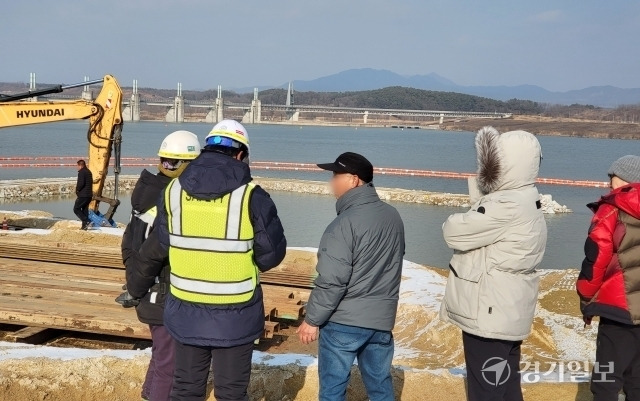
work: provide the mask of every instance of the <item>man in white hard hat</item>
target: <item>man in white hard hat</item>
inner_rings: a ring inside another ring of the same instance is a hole
[[[205,146],[198,158],[194,160],[180,176],[169,184],[159,204],[155,229],[140,250],[139,260],[150,271],[159,271],[167,255],[171,265],[170,292],[167,298],[164,319],[166,327],[176,341],[176,357],[172,401],[205,401],[210,366],[214,377],[214,395],[217,400],[249,400],[247,392],[251,373],[251,361],[254,341],[260,338],[264,329],[264,308],[262,291],[258,274],[277,266],[284,258],[286,251],[286,239],[275,205],[266,191],[253,183],[248,162],[250,148],[247,132],[242,125],[231,119],[216,124],[206,139]]]
[[[143,400],[160,401],[168,401],[172,387],[173,379],[175,348],[174,341],[163,324],[164,301],[168,292],[169,280],[169,260],[165,260],[159,273],[150,273],[144,270],[144,265],[137,264],[131,255],[137,252],[148,237],[152,229],[157,212],[156,204],[168,184],[182,173],[188,164],[200,154],[200,144],[196,135],[188,131],[180,130],[169,134],[163,141],[158,152],[160,159],[157,175],[145,170],[141,173],[131,197],[132,211],[131,219],[124,233],[122,243],[122,255],[126,269],[127,291],[116,300],[125,307],[135,306],[139,320],[149,325],[153,343],[151,358],[141,393]]]

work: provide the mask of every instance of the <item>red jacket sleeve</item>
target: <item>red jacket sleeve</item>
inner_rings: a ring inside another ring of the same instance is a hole
[[[583,299],[588,301],[592,299],[601,287],[605,273],[612,259],[614,249],[613,238],[618,219],[618,209],[611,205],[604,204],[599,207],[592,220],[591,225],[584,249],[585,255],[577,283],[577,289],[578,293]]]

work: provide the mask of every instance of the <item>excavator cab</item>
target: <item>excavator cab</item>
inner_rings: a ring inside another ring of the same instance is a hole
[[[121,169],[121,151],[123,119],[122,114],[122,90],[113,76],[107,74],[103,79],[64,86],[60,85],[48,88],[11,95],[0,95],[0,128],[70,120],[89,119],[87,138],[89,145],[89,158],[88,167],[93,175],[93,199],[89,208],[89,217],[95,226],[116,227],[113,217],[120,203],[118,199],[119,184],[118,180]],[[102,89],[94,101],[86,100],[60,101],[23,101],[29,98],[62,92],[67,89],[93,84],[103,82]],[[112,155],[114,159],[114,193],[113,198],[102,196]],[[101,202],[109,204],[107,212],[103,214],[98,210]]]

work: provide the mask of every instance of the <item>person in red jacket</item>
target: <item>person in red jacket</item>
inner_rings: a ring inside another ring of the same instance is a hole
[[[611,192],[588,206],[595,214],[592,220],[585,246],[585,257],[577,282],[577,289],[581,302],[581,309],[586,325],[590,324],[592,316],[600,316],[597,339],[596,359],[591,381],[591,390],[595,401],[617,401],[620,390],[624,391],[627,400],[640,400],[640,156],[628,155],[615,161],[609,171]]]

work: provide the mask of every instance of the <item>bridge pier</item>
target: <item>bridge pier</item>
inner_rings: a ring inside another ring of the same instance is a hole
[[[182,94],[182,84],[178,82],[177,95],[175,98],[173,106],[169,109],[166,115],[165,120],[167,122],[175,122],[180,123],[184,122],[184,100]]]
[[[138,80],[133,80],[132,94],[128,105],[125,106],[123,110],[123,120],[131,122],[131,121],[135,122],[140,120],[140,96],[138,92]]]
[[[439,124],[443,124],[444,120],[444,114],[442,114],[444,113],[440,114],[440,117]]]
[[[205,122],[210,123],[218,123],[224,119],[224,112],[223,114],[224,102],[222,96],[222,89],[221,85],[218,85],[217,90],[217,98],[216,96],[214,107],[210,110],[205,118]]]
[[[88,101],[92,101],[93,99],[93,93],[90,89],[89,85],[85,85],[83,88],[83,90],[81,96],[82,99]],[[84,77],[84,82],[85,82],[89,81],[89,77],[87,76]]]
[[[300,111],[296,109],[292,109],[287,112],[288,120],[290,122],[297,122],[299,121],[299,117]]]
[[[36,90],[36,74],[37,73],[34,72],[30,73],[29,90],[32,91],[32,90]],[[26,99],[26,101],[35,102],[39,101],[38,100],[37,96],[36,96]]]
[[[254,99],[252,100],[250,108],[245,112],[243,116],[242,123],[253,124],[257,124],[261,122],[261,102],[258,98],[258,89],[254,87]]]
[[[368,123],[368,118],[369,112],[367,111],[365,111],[363,117],[363,123],[366,124]]]

